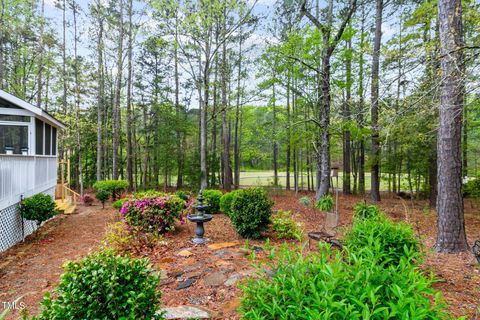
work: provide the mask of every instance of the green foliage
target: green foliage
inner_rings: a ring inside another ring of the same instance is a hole
[[[100,189],[98,189],[95,195],[96,199],[102,203],[102,208],[104,208],[105,203],[108,199],[110,196],[110,192],[106,190]]]
[[[180,190],[175,192],[175,195],[182,199],[182,200],[187,201],[190,199],[190,193],[187,191]]]
[[[120,210],[125,202],[128,201],[128,198],[122,198],[117,200],[112,203],[112,207],[118,210]]]
[[[270,222],[270,219],[273,202],[267,196],[266,192],[259,188],[251,188],[247,189],[238,190],[233,200],[231,210],[230,218],[237,232],[244,238],[259,238],[262,232],[266,230]]]
[[[145,248],[153,249],[163,239],[161,235],[153,233],[149,233],[139,232],[135,229],[129,228],[122,220],[108,225],[105,235],[102,241],[103,247],[112,249],[118,254],[124,254],[128,252],[140,253],[145,251]]]
[[[164,319],[155,313],[159,310],[161,292],[157,290],[159,276],[150,268],[148,259],[138,259],[127,256],[123,257],[114,255],[113,250],[104,250],[90,255],[78,262],[69,262],[64,265],[65,271],[55,292],[55,300],[47,293],[42,302],[42,313],[34,319],[42,320],[63,319],[120,319],[124,320],[151,319]]]
[[[166,195],[155,197],[129,200],[125,202],[120,211],[125,222],[130,230],[134,230],[138,232],[157,234],[162,234],[167,232],[173,230],[175,221],[181,218],[183,210],[186,209],[186,205],[185,201],[174,195]]]
[[[220,200],[223,195],[223,194],[220,190],[206,189],[208,190],[203,190],[202,194],[205,200],[205,204],[209,204],[209,208],[205,212],[209,214],[214,214],[219,212],[220,210]]]
[[[310,197],[306,196],[299,198],[299,203],[306,207],[309,207],[311,203],[311,201]]]
[[[463,186],[463,191],[464,197],[468,197],[478,199],[480,198],[480,179],[478,176],[477,178],[470,180],[466,183]]]
[[[94,183],[93,187],[97,190],[104,190],[110,192],[113,200],[117,198],[119,192],[123,191],[129,187],[128,181],[124,180],[105,180],[101,181],[98,181]]]
[[[364,248],[362,255],[357,256],[353,251],[332,251],[330,245],[319,243],[320,252],[307,255],[299,250],[293,250],[285,245],[268,265],[259,264],[258,276],[248,278],[246,283],[242,285],[243,294],[240,311],[242,319],[282,320],[293,319],[299,320],[322,319],[449,319],[445,305],[440,296],[431,286],[434,280],[424,275],[419,267],[409,263],[411,256],[402,257],[398,264],[393,264],[386,267],[378,262],[378,256],[383,254],[374,251],[370,248]]]
[[[370,205],[365,202],[360,202],[355,205],[354,210],[354,218],[357,219],[361,219],[359,220],[365,219],[374,218],[380,215],[381,215],[379,208],[375,205]]]
[[[238,192],[240,190],[234,190],[234,191],[227,193],[223,194],[221,198],[220,199],[220,211],[228,216],[232,215],[231,214],[233,200],[235,196]]]
[[[397,265],[402,258],[419,258],[418,252],[420,248],[420,242],[416,237],[411,225],[404,223],[396,223],[387,218],[383,214],[379,213],[377,215],[362,219],[356,219],[351,229],[345,233],[345,246],[349,248],[351,252],[356,252],[361,256],[363,248],[369,248],[378,254],[377,260],[386,265]]]
[[[327,194],[327,195],[322,196],[319,200],[316,205],[316,207],[322,211],[329,212],[333,209],[333,200],[332,196],[331,196]]]
[[[23,199],[20,206],[20,214],[24,219],[29,220],[36,221],[38,225],[47,220],[51,218],[57,214],[56,205],[54,201],[50,195],[42,194],[40,193],[28,198]]]
[[[279,239],[294,239],[301,240],[302,236],[302,230],[292,217],[291,211],[278,210],[275,214],[272,215],[272,227],[276,234]]]
[[[134,198],[139,199],[147,198],[151,198],[156,197],[168,195],[166,193],[162,192],[152,189],[149,190],[147,190],[134,193]]]

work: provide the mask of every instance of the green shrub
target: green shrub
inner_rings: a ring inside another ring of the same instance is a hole
[[[240,190],[234,190],[234,191],[227,193],[223,194],[221,198],[220,199],[220,211],[228,216],[230,216],[232,207],[232,203],[235,196],[238,192]]]
[[[150,268],[148,259],[135,259],[128,256],[123,257],[115,256],[112,249],[94,253],[78,262],[69,262],[63,266],[65,271],[55,292],[55,300],[47,293],[41,303],[43,308],[41,313],[35,320],[70,319],[163,319],[161,315],[155,315],[159,308],[161,292],[156,289],[159,282],[159,276]]]
[[[190,198],[190,193],[187,191],[179,190],[175,192],[175,196],[176,195],[180,198],[185,201],[188,201]]]
[[[472,179],[470,180],[463,185],[463,193],[465,197],[474,198],[478,199],[479,197],[480,199],[480,177],[476,177],[478,178]]]
[[[173,229],[175,221],[181,218],[183,210],[186,209],[186,202],[174,195],[166,195],[157,197],[128,200],[124,203],[120,211],[125,222],[129,229],[145,233],[162,234]]]
[[[259,238],[262,232],[266,230],[270,222],[270,219],[273,202],[267,196],[266,192],[259,188],[240,189],[233,199],[230,219],[237,232],[244,238]]]
[[[419,251],[420,247],[420,242],[416,237],[411,225],[404,223],[396,223],[387,218],[382,214],[365,219],[357,219],[350,230],[345,233],[345,247],[349,248],[351,252],[356,252],[360,255],[363,248],[369,248],[376,253],[378,253],[378,258],[385,259],[379,262],[387,265],[392,264],[396,265],[404,257],[411,257],[418,258],[420,255]]]
[[[311,203],[311,201],[310,197],[306,196],[299,198],[299,203],[306,207],[309,207]]]
[[[363,219],[368,219],[376,217],[380,215],[381,214],[379,208],[375,205],[370,205],[365,202],[360,202],[355,205],[354,210],[354,218],[362,220]]]
[[[301,240],[302,236],[302,230],[292,217],[291,211],[278,210],[275,214],[272,215],[272,227],[276,234],[279,239],[294,239]]]
[[[220,210],[220,200],[223,194],[220,190],[206,189],[208,190],[203,190],[202,194],[205,200],[205,204],[206,204],[210,205],[209,206],[205,213],[211,214],[215,214],[219,212]]]
[[[104,180],[102,181],[98,181],[94,183],[93,187],[97,190],[104,190],[110,192],[112,197],[112,200],[116,200],[117,197],[121,191],[126,190],[129,186],[128,182],[125,180]]]
[[[322,211],[329,212],[333,209],[333,199],[329,194],[322,196],[319,200],[316,205],[316,207]]]
[[[39,225],[43,222],[51,218],[57,214],[56,205],[54,201],[50,195],[42,194],[41,193],[27,198],[23,199],[20,206],[20,214],[24,219],[29,220],[36,221],[37,225]]]
[[[266,265],[259,264],[257,276],[249,277],[241,287],[243,294],[239,311],[243,319],[274,320],[349,319],[449,319],[445,305],[440,296],[431,286],[434,280],[425,276],[418,267],[407,262],[404,256],[397,265],[384,266],[375,262],[376,254],[370,251],[362,256],[357,256],[352,252],[333,251],[328,244],[319,244],[320,252],[307,255],[303,252],[284,246],[273,260]]]
[[[108,199],[110,196],[110,192],[106,190],[100,189],[98,189],[95,195],[96,199],[102,203],[102,208],[104,208],[105,203]]]
[[[122,198],[117,200],[112,203],[112,207],[118,210],[120,210],[125,202],[129,200],[128,198]]]
[[[155,197],[164,196],[167,194],[153,189],[149,189],[151,190],[148,190],[137,192],[134,194],[134,198],[136,199],[151,198]]]

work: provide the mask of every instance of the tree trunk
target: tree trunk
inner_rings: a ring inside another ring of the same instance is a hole
[[[103,141],[102,136],[103,121],[104,109],[104,79],[103,52],[104,47],[103,40],[103,17],[99,17],[101,13],[99,11],[98,24],[97,55],[97,69],[98,75],[97,110],[97,150],[96,177],[97,181],[102,180],[103,176],[103,160],[102,145]],[[96,5],[100,5],[99,1]]]
[[[464,101],[464,75],[461,71],[463,62],[463,47],[462,8],[460,0],[438,0],[438,10],[440,26],[441,68],[443,81],[441,87],[437,149],[437,156],[438,168],[437,172],[438,186],[437,209],[438,214],[436,250],[440,252],[446,252],[450,253],[467,251],[469,247],[466,239],[463,207],[462,186],[461,138],[462,124],[462,113]]]
[[[222,72],[221,76],[222,86],[222,124],[223,146],[223,187],[227,192],[231,191],[233,182],[231,165],[230,162],[230,131],[227,125],[227,110],[228,106],[227,95],[227,52],[226,43],[227,39],[224,38],[222,47]],[[223,29],[224,36],[226,33],[226,14],[224,14]]]
[[[183,126],[184,125],[183,120],[184,116],[180,106],[179,93],[180,88],[179,81],[179,72],[178,65],[179,67],[178,50],[178,10],[175,13],[175,32],[174,55],[174,67],[175,89],[175,106],[177,122],[176,132],[177,144],[177,183],[176,185],[177,189],[183,188],[184,155],[184,148],[186,147],[183,143],[183,135],[185,135]],[[179,128],[179,124],[183,125],[182,126],[183,127]]]
[[[80,195],[83,195],[83,171],[81,154],[81,140],[80,136],[81,132],[80,127],[80,89],[79,68],[78,47],[77,24],[77,19],[78,9],[77,4],[74,0],[72,3],[73,18],[74,28],[74,64],[75,86],[76,124],[76,133],[77,155],[78,175],[79,191]]]
[[[351,160],[351,143],[350,139],[351,135],[350,131],[348,128],[343,131],[343,194],[351,194],[351,166],[350,168]],[[352,84],[351,75],[351,40],[347,40],[347,46],[348,54],[345,62],[346,70],[346,100],[344,104],[343,114],[344,120],[348,123],[350,120],[351,89],[351,82]]]
[[[128,7],[128,16],[129,20],[128,33],[128,44],[127,79],[127,178],[129,185],[129,191],[133,190],[134,185],[133,174],[133,153],[132,130],[133,123],[132,106],[132,82],[133,72],[132,68],[133,44],[133,37],[132,33],[133,25],[132,19],[133,13],[133,0],[129,0]]]
[[[371,158],[372,163],[371,168],[371,197],[372,201],[376,202],[380,201],[380,142],[378,121],[379,95],[379,69],[380,51],[382,30],[381,32],[383,9],[383,0],[376,0],[376,17],[374,45],[373,49],[372,66],[371,102],[372,141]]]

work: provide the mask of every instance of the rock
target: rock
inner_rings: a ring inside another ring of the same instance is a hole
[[[180,270],[176,270],[178,271],[174,271],[169,274],[172,277],[176,278],[182,275],[184,272]]]
[[[197,297],[189,297],[187,298],[189,302],[190,303],[196,305],[203,305],[207,304],[210,299],[210,296],[201,296]]]
[[[232,286],[237,283],[236,282],[242,278],[243,277],[239,274],[233,274],[225,281],[224,285],[228,286]]]
[[[206,286],[219,286],[225,282],[226,280],[226,278],[224,274],[220,272],[213,272],[204,278],[204,282]]]
[[[229,255],[231,255],[231,252],[228,250],[221,250],[214,253],[214,255],[218,257],[223,258]]]
[[[182,269],[186,272],[189,272],[200,268],[204,266],[205,264],[205,262],[201,262],[203,261],[190,265],[188,265],[184,268]]]
[[[187,250],[182,250],[178,252],[177,255],[180,256],[185,257],[189,257],[194,254]]]
[[[168,277],[168,272],[165,270],[160,270],[160,279],[163,280],[167,279]]]
[[[187,279],[192,279],[200,277],[202,274],[202,272],[200,271],[192,271],[194,272],[189,272],[183,275],[184,278]]]
[[[191,279],[188,279],[184,281],[179,283],[177,287],[176,286],[176,290],[179,290],[187,288],[191,286],[195,281]]]
[[[208,245],[208,248],[216,250],[218,249],[222,249],[230,247],[236,246],[239,244],[236,242],[224,242],[222,243],[216,243]]]
[[[164,318],[167,319],[210,319],[211,315],[209,311],[197,307],[187,306],[181,306],[177,307],[170,307],[162,309],[161,312],[164,312]]]
[[[241,255],[245,255],[246,256],[251,254],[252,252],[252,250],[244,248],[239,248],[238,251]]]
[[[170,284],[176,281],[174,280],[176,279],[170,278],[166,278],[168,279],[160,280],[159,285],[162,286]]]

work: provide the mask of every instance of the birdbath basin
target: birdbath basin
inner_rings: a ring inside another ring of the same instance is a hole
[[[196,237],[191,241],[195,244],[203,244],[208,241],[204,238],[204,223],[211,221],[214,215],[204,213],[206,209],[210,206],[205,204],[203,202],[204,199],[202,195],[202,191],[201,190],[197,198],[197,204],[193,206],[195,213],[187,215],[187,219],[192,222],[196,223],[196,230],[195,228]]]

